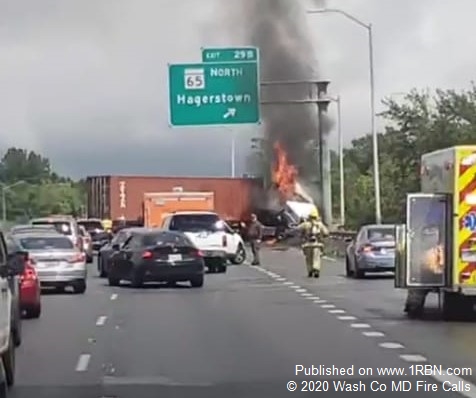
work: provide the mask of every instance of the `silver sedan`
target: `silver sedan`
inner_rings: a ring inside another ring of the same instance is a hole
[[[392,224],[383,224],[381,225],[368,225],[361,227],[355,239],[351,240],[346,250],[346,276],[358,278],[363,278],[367,272],[377,273],[378,272],[395,272],[395,232],[396,226]]]

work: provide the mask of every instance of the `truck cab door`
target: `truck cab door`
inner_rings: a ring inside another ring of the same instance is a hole
[[[407,195],[406,210],[406,224],[396,227],[396,250],[395,287],[400,288],[412,287],[417,288],[445,287],[450,283],[451,277],[452,248],[451,195],[414,193]]]

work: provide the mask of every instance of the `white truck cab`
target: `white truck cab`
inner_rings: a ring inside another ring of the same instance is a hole
[[[13,324],[14,322],[14,302],[11,287],[10,279],[21,274],[24,269],[23,253],[14,253],[9,256],[7,252],[6,244],[3,233],[0,232],[0,398],[4,398],[8,397],[8,388],[14,384],[15,378],[15,353],[14,330]]]

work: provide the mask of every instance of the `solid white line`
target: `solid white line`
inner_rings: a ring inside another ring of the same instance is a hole
[[[335,308],[335,305],[329,304],[325,304],[321,305],[321,308]]]
[[[337,318],[340,320],[356,320],[357,318],[353,316],[338,316]]]
[[[89,354],[81,354],[78,359],[75,370],[78,372],[83,372],[87,370],[89,363],[91,355]]]
[[[110,300],[116,300],[118,296],[118,294],[114,293],[110,296]]]
[[[346,313],[346,311],[341,309],[335,309],[327,311],[332,314],[341,314]]]
[[[350,325],[352,326],[350,327],[355,328],[368,328],[372,327],[368,324],[362,323],[355,323]]]
[[[404,346],[398,343],[388,342],[384,342],[386,343],[380,343],[379,346],[383,348],[394,349],[400,349],[404,348]]]
[[[385,334],[381,332],[375,331],[368,331],[366,332],[362,332],[362,334],[368,337],[381,337],[385,336]]]
[[[107,316],[99,316],[96,322],[96,326],[103,326],[105,323],[107,319]]]
[[[415,354],[402,354],[404,355],[400,355],[400,358],[405,361],[410,362],[426,362],[427,360],[427,358],[421,355]]]

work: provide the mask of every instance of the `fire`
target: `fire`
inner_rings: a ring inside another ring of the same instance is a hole
[[[296,167],[290,164],[288,160],[287,155],[284,149],[280,143],[276,142],[274,145],[274,148],[276,156],[276,161],[275,168],[273,172],[273,181],[276,185],[284,200],[288,200],[292,199],[295,193],[295,188],[297,180],[298,173]]]

